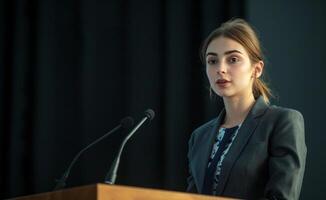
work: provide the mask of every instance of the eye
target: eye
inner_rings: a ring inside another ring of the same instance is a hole
[[[210,57],[212,58],[208,58],[207,60],[207,64],[212,65],[217,64],[218,63],[218,59],[216,58]]]
[[[241,60],[237,57],[233,57],[235,56],[229,58],[229,62],[233,64],[236,63],[237,63]]]

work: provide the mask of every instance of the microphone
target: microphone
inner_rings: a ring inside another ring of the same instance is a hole
[[[151,109],[147,109],[145,112],[145,116],[135,127],[126,137],[123,141],[120,147],[118,154],[113,163],[111,166],[110,170],[107,174],[105,178],[104,182],[108,184],[115,184],[116,179],[117,175],[118,168],[120,160],[121,154],[126,143],[130,138],[142,125],[146,120],[150,120],[150,121],[154,118],[155,114],[153,110]]]
[[[129,117],[126,117],[121,120],[120,124],[104,135],[100,137],[93,142],[88,145],[79,152],[74,158],[65,172],[59,180],[56,180],[57,183],[53,191],[56,190],[60,189],[65,187],[66,183],[66,181],[72,168],[74,164],[83,153],[91,147],[107,137],[111,134],[117,131],[118,129],[123,128],[128,128],[132,126],[133,126],[134,122],[133,118]]]

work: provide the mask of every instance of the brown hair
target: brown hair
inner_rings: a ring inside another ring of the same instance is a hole
[[[243,19],[235,18],[237,19],[232,19],[224,23],[218,28],[211,32],[209,36],[205,39],[201,48],[200,57],[201,55],[201,60],[204,65],[206,64],[206,52],[207,48],[211,41],[221,36],[232,39],[239,43],[245,48],[248,53],[251,63],[256,63],[263,60],[263,54],[261,48],[260,43],[256,34],[252,27]],[[253,85],[253,94],[256,100],[259,96],[263,96],[265,102],[269,104],[269,98],[273,96],[270,89],[264,81],[260,78],[255,78]]]

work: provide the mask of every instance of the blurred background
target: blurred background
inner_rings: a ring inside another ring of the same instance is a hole
[[[191,132],[197,127],[217,115],[222,107],[221,99],[210,99],[205,71],[199,60],[199,48],[205,37],[223,22],[233,17],[240,17],[249,21],[257,30],[265,51],[267,79],[277,98],[272,100],[273,104],[297,109],[304,115],[308,150],[307,165],[300,199],[323,199],[326,194],[324,181],[326,177],[325,131],[323,127],[325,120],[326,84],[324,63],[326,42],[326,2],[321,0],[260,1],[256,0],[101,0],[94,1],[81,0],[1,0],[0,5],[0,199],[50,191],[79,150],[117,125],[124,116],[133,116],[137,123],[143,116],[146,109],[151,108],[157,113],[152,123],[146,123],[131,139],[123,152],[118,173],[117,184],[180,191],[185,191],[187,173],[187,145]],[[67,182],[67,187],[71,187],[103,182],[123,138],[129,132],[125,130],[115,133],[85,153],[75,165]]]

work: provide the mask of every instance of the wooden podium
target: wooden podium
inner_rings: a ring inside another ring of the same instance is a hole
[[[92,185],[66,189],[52,192],[33,195],[15,198],[11,200],[231,200],[230,198],[218,197],[178,192],[167,191],[155,189],[139,188],[135,187],[123,186],[100,184],[96,184]]]

